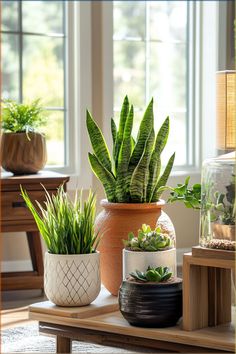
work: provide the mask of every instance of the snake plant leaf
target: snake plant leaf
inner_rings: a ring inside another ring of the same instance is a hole
[[[87,109],[87,118],[86,120],[87,128],[89,136],[94,152],[94,153],[99,161],[104,167],[106,169],[110,172],[112,171],[111,160],[110,155],[105,141],[102,133],[100,129],[92,117],[89,111]]]
[[[132,175],[130,185],[130,194],[133,202],[140,202],[138,203],[146,202],[146,192],[148,181],[149,173],[149,169],[148,167],[150,162],[151,154],[153,148],[155,136],[154,129],[152,129],[147,140],[146,141],[143,153],[141,158]]]
[[[152,131],[154,123],[153,104],[153,99],[152,99],[149,104],[144,114],[144,116],[141,122],[137,138],[137,141],[135,146],[130,160],[129,167],[130,174],[132,174],[135,168],[139,162],[144,151],[145,144],[151,131]]]
[[[116,141],[117,135],[117,128],[115,122],[113,118],[111,118],[111,129],[113,142],[113,146],[114,146]]]
[[[112,173],[109,172],[101,163],[96,156],[96,155],[89,153],[89,161],[92,169],[94,173],[101,182],[103,185],[109,202],[114,202],[116,201],[115,192],[115,183],[116,185],[115,179]]]
[[[159,179],[156,185],[151,198],[151,202],[155,202],[158,201],[163,191],[163,188],[166,184],[172,169],[174,162],[175,156],[175,152],[170,158],[166,167],[162,175]]]
[[[154,150],[160,154],[163,150],[167,142],[169,134],[169,117],[167,117],[159,130],[157,135],[155,143],[155,147]]]
[[[132,146],[131,135],[133,124],[133,118],[134,114],[133,110],[133,106],[131,106],[128,117],[127,116],[125,127],[123,134],[123,139],[119,155],[117,169],[116,195],[118,203],[119,202],[125,202],[127,199],[127,192],[129,188],[130,180],[128,172],[129,161],[131,154]]]
[[[149,180],[147,190],[147,200],[150,201],[151,196],[153,189],[154,189],[160,174],[161,166],[161,160],[160,156],[165,146],[168,139],[169,131],[169,117],[167,117],[158,132],[155,143],[154,151],[153,151],[150,163],[149,170]]]
[[[118,161],[121,145],[123,140],[123,136],[126,122],[129,112],[129,103],[128,96],[126,95],[123,102],[121,111],[120,116],[119,127],[118,131],[117,136],[115,147],[114,157],[115,163],[115,171],[116,171],[118,163]]]

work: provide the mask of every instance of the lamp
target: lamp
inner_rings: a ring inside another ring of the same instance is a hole
[[[226,71],[221,71],[217,72],[216,79],[216,92],[217,116],[216,137],[217,149],[225,152],[234,150],[236,146],[236,70],[228,70]]]

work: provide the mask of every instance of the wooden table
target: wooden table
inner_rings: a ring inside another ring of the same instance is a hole
[[[72,340],[84,341],[106,345],[123,347],[128,348],[135,346],[171,352],[185,352],[190,353],[194,352],[203,353],[212,352],[217,353],[234,352],[235,333],[234,326],[231,324],[198,330],[190,332],[182,330],[180,326],[159,329],[155,328],[145,328],[130,326],[119,311],[117,298],[112,296],[103,288],[98,298],[90,306],[69,308],[56,306],[49,302],[43,302],[31,305],[29,309],[29,317],[30,319],[39,321],[39,331],[42,333],[56,335],[57,341],[57,353],[70,353]]]
[[[2,273],[2,290],[29,289],[43,289],[43,260],[40,236],[35,222],[20,194],[20,185],[27,191],[32,201],[37,200],[42,203],[45,199],[45,193],[42,186],[43,184],[50,194],[56,193],[58,187],[64,182],[66,189],[66,184],[69,180],[69,177],[55,172],[42,171],[36,174],[30,175],[13,176],[11,173],[3,173],[1,177],[1,232],[26,232],[32,264],[33,271],[21,272],[10,272]]]

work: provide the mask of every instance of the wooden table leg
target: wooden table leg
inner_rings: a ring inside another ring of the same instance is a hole
[[[35,232],[27,232],[27,239],[29,247],[30,254],[32,263],[33,270],[38,272],[38,275],[43,275],[43,262],[42,249],[40,235],[38,231],[33,231]]]
[[[207,267],[200,266],[196,265],[192,265],[189,261],[189,259],[184,256],[183,261],[183,329],[189,331],[195,330],[196,329],[203,328],[208,326],[208,271]]]
[[[56,338],[56,353],[71,353],[72,346],[71,345],[71,339],[66,337],[64,337],[57,335]]]

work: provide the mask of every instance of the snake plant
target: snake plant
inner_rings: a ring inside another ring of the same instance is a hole
[[[93,151],[93,153],[89,153],[89,162],[94,173],[102,183],[109,202],[124,203],[148,203],[158,201],[164,189],[171,171],[174,162],[175,154],[171,156],[162,174],[161,173],[161,154],[167,142],[169,131],[169,117],[166,118],[159,131],[156,136],[154,129],[153,98],[150,102],[145,112],[138,131],[137,140],[132,135],[132,131],[134,116],[134,112],[133,105],[129,104],[127,95],[124,99],[120,115],[119,126],[117,127],[114,120],[111,118],[111,128],[113,143],[113,150],[111,155],[109,151],[102,133],[89,111],[87,111],[87,128]]]

